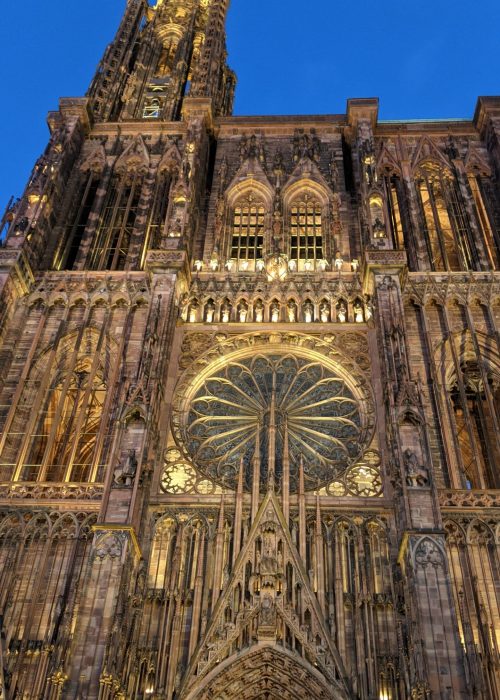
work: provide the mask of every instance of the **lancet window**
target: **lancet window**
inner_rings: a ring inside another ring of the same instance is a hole
[[[161,247],[161,240],[166,231],[166,221],[169,204],[170,185],[172,181],[172,177],[169,171],[164,170],[158,174],[148,225],[146,240],[147,242],[144,251],[149,247],[156,249]]]
[[[105,343],[106,331],[88,330],[72,333],[59,340],[57,351],[52,347],[42,353],[25,380],[21,392],[10,408],[5,420],[3,433],[0,437],[0,470],[3,480],[51,482],[97,482],[103,478],[104,463],[109,453],[110,443],[106,431],[107,421],[103,420],[110,382],[116,374],[117,361],[112,344]],[[76,324],[81,322],[85,308],[76,305],[71,320]]]
[[[159,98],[151,98],[146,100],[143,110],[143,118],[148,119],[158,119],[160,116],[161,106]]]
[[[290,208],[290,244],[289,253],[290,259],[296,261],[299,270],[304,270],[307,263],[315,265],[316,261],[324,259],[323,239],[322,204],[313,196],[306,193],[293,201]]]
[[[247,269],[254,269],[255,261],[263,257],[265,225],[265,206],[263,201],[251,193],[246,198],[238,200],[233,210],[232,223],[230,257],[240,264],[245,263]]]
[[[95,173],[91,173],[83,187],[78,194],[78,203],[73,220],[67,228],[65,236],[65,245],[62,251],[56,255],[55,264],[56,269],[74,270],[83,237],[96,196],[100,180],[100,177]]]
[[[478,265],[477,256],[468,222],[468,217],[457,184],[450,174],[432,165],[429,165],[422,169],[420,176],[417,181],[417,187],[423,222],[428,256],[431,268],[436,271],[445,270],[455,271],[476,269]]]
[[[389,227],[394,249],[402,249],[404,246],[404,236],[402,220],[402,203],[404,199],[403,185],[400,179],[396,175],[384,177],[384,183],[389,223]]]
[[[93,249],[90,264],[91,269],[100,270],[123,270],[126,266],[128,254],[137,214],[141,192],[141,178],[137,175],[133,175],[129,178],[116,179],[111,186],[101,216],[101,222],[96,235],[96,242]]]
[[[490,198],[487,191],[490,186],[490,181],[471,174],[468,178],[469,185],[475,204],[477,214],[478,222],[483,232],[487,258],[492,269],[498,269],[500,261],[500,246],[499,231],[492,225],[493,217],[490,211]]]
[[[41,411],[39,420],[21,480],[67,481],[84,482],[89,480],[106,393],[106,386],[100,373],[93,374],[89,363],[83,361],[73,372],[60,374],[56,379]]]
[[[500,484],[500,475],[496,466],[500,457],[498,449],[497,414],[496,408],[500,396],[491,379],[487,379],[488,383],[486,387],[480,369],[476,362],[467,362],[461,368],[461,376],[457,378],[451,389],[450,394],[453,410],[458,447],[460,452],[463,486],[470,489],[498,488]]]

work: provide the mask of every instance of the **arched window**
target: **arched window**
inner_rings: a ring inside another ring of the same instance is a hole
[[[402,249],[404,246],[404,236],[402,220],[402,202],[404,202],[404,196],[403,185],[399,177],[395,175],[387,175],[384,179],[384,184],[389,222],[389,227],[394,249]]]
[[[255,269],[255,260],[263,258],[263,252],[265,225],[265,205],[261,199],[251,193],[244,198],[237,200],[232,213],[230,257],[238,262],[238,269]]]
[[[484,385],[483,376],[477,363],[469,361],[460,366],[461,376],[457,377],[451,388],[450,397],[452,402],[456,433],[463,471],[464,487],[472,489],[499,488],[500,478],[497,467],[499,457],[497,446],[496,423],[497,425],[496,407],[498,403],[498,391],[495,387],[492,379],[488,376],[488,386]]]
[[[99,270],[123,270],[126,266],[129,249],[137,214],[141,192],[142,178],[137,174],[129,174],[121,178],[117,177],[111,184],[102,212],[90,263],[90,269]]]
[[[492,269],[498,269],[500,261],[500,231],[491,223],[494,221],[493,208],[491,204],[495,197],[494,190],[492,186],[491,179],[474,174],[469,174],[468,181],[476,209],[478,223],[483,231],[486,253],[488,261]]]
[[[457,183],[450,173],[445,172],[432,164],[427,164],[421,170],[417,183],[417,188],[424,227],[427,250],[431,269],[438,271],[447,270],[455,271],[477,269],[478,260],[473,241],[473,237],[469,227],[468,218]]]
[[[289,255],[290,259],[296,261],[299,270],[304,270],[305,261],[312,262],[316,268],[316,261],[324,259],[322,220],[322,205],[315,197],[306,192],[292,202],[290,209],[290,238]]]
[[[74,217],[70,224],[66,230],[64,248],[55,255],[54,267],[58,270],[64,269],[69,270],[74,270],[83,237],[89,218],[97,193],[100,180],[99,174],[91,172],[78,194],[78,202]]]
[[[106,395],[106,386],[99,372],[93,373],[89,362],[82,362],[69,375],[61,374],[57,377],[43,407],[30,452],[24,468],[23,480],[67,481],[86,482],[89,478]]]

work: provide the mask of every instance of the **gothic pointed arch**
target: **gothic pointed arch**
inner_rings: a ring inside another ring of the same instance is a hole
[[[298,164],[285,184],[282,190],[283,204],[285,208],[289,207],[291,202],[299,191],[308,188],[315,193],[323,205],[327,206],[331,193],[331,188],[319,169],[316,163],[308,158],[303,158]]]
[[[115,163],[115,171],[118,173],[131,172],[135,172],[143,174],[148,170],[150,162],[150,156],[142,135],[138,134],[126,147]]]
[[[379,154],[376,161],[376,167],[377,171],[381,176],[394,175],[401,176],[401,167],[396,158],[388,147],[386,143],[383,143],[380,148]]]
[[[412,163],[412,169],[414,172],[429,164],[433,163],[447,171],[451,171],[451,164],[448,159],[432,139],[427,136],[422,136],[419,140],[413,154]]]
[[[250,173],[245,166],[249,163],[244,163],[228,188],[224,199],[220,205],[222,210],[226,209],[226,226],[224,232],[222,224],[224,217],[223,212],[218,213],[219,227],[218,235],[223,237],[223,241],[217,241],[219,248],[223,251],[226,258],[232,261],[231,265],[242,271],[255,270],[258,260],[262,260],[266,254],[268,246],[267,233],[270,226],[270,215],[273,198],[273,189],[259,163],[256,159],[251,159],[256,164]]]
[[[339,686],[330,684],[314,665],[305,658],[283,646],[275,646],[265,643],[256,648],[243,651],[228,658],[211,672],[200,686],[196,686],[186,694],[181,696],[181,700],[207,700],[214,697],[224,700],[231,700],[236,697],[242,700],[260,700],[264,698],[271,700],[281,700],[288,698],[295,700],[342,700],[351,696]]]
[[[330,238],[327,234],[330,216],[330,193],[327,186],[322,177],[318,177],[314,171],[318,170],[315,163],[308,161],[310,168],[307,174],[302,173],[295,179],[293,175],[283,189],[283,200],[285,227],[288,234],[285,240],[285,250],[295,269],[301,271],[320,270],[325,264],[327,259],[331,258],[333,250],[329,249]]]
[[[172,143],[166,150],[162,157],[158,166],[158,172],[160,173],[165,171],[174,176],[179,170],[182,162],[182,157],[178,147],[177,143]]]
[[[84,158],[80,166],[80,170],[83,172],[101,173],[104,169],[106,165],[106,154],[102,143],[97,143],[92,149]]]
[[[260,163],[257,159],[252,158],[244,161],[227,187],[225,197],[229,206],[232,206],[237,199],[245,192],[249,190],[253,190],[259,193],[266,203],[269,209],[272,204],[274,193],[274,189]]]

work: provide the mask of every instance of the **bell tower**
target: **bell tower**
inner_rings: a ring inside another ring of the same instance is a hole
[[[143,119],[147,120],[178,121],[181,117],[183,101],[188,96],[212,98],[212,114],[224,116],[231,114],[236,79],[226,62],[225,20],[227,12],[228,0],[160,0],[152,7],[142,0],[129,0],[124,17],[114,40],[107,49],[89,91],[96,120],[122,121]]]

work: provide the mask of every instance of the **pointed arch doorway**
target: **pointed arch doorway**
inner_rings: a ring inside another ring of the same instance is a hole
[[[181,700],[346,700],[349,696],[341,686],[334,687],[331,681],[327,681],[321,672],[307,661],[296,654],[279,646],[260,643],[241,653],[229,657],[198,683],[194,682],[186,693],[181,694]]]

